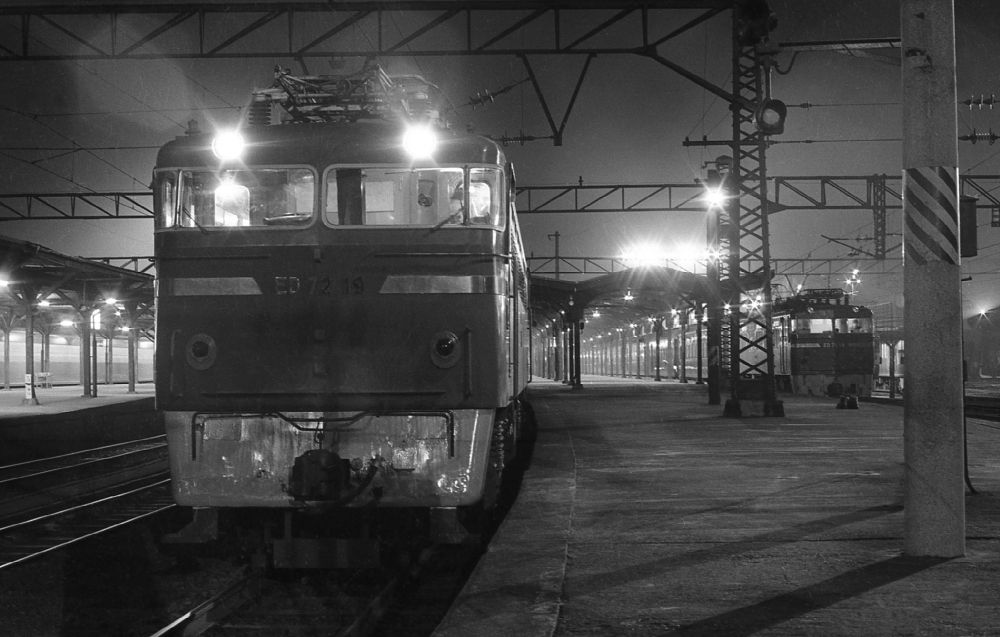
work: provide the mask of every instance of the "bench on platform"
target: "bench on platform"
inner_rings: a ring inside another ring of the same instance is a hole
[[[41,372],[35,374],[35,387],[52,388],[52,372]]]

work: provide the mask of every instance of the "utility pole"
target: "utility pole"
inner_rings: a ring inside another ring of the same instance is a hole
[[[915,556],[959,557],[965,553],[962,338],[962,308],[960,283],[958,173],[954,15],[953,0],[901,0],[903,115],[903,167],[905,264],[904,273],[906,359],[904,407],[904,553]]]

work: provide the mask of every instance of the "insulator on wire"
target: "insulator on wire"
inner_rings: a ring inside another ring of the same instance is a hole
[[[526,142],[539,140],[542,139],[551,139],[551,136],[544,136],[542,137],[529,135],[525,135],[522,130],[517,135],[509,135],[505,133],[499,136],[489,136],[489,138],[505,147],[511,144],[516,143],[523,146]]]
[[[989,107],[991,111],[996,101],[995,95],[991,94],[988,98],[982,95],[976,99],[975,95],[960,103],[967,105],[971,111],[974,106],[978,106],[980,111],[984,105]]]
[[[959,140],[964,141],[969,141],[974,144],[981,141],[988,142],[991,146],[996,140],[1000,139],[1000,136],[993,133],[991,128],[988,133],[977,133],[974,128],[972,133],[968,135],[962,135],[958,137]]]
[[[485,90],[485,95],[482,93],[477,93],[476,97],[469,97],[469,104],[472,104],[473,110],[479,105],[486,106],[488,101],[491,105],[494,101],[494,95],[489,90]]]

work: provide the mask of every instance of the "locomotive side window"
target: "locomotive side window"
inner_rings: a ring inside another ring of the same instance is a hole
[[[499,225],[500,204],[499,199],[499,172],[495,170],[477,169],[470,169],[470,222],[480,224]]]
[[[177,178],[176,173],[170,172],[160,172],[155,174],[154,179],[156,185],[154,190],[159,196],[157,211],[155,218],[156,227],[170,227],[175,225],[176,203],[176,184]]]
[[[461,168],[445,168],[424,170],[388,169],[355,169],[337,168],[328,171],[325,178],[324,219],[329,225],[402,226],[458,226],[472,224],[499,226],[505,221],[500,213],[501,170],[474,168],[466,171]],[[346,212],[347,207],[360,208],[353,214]],[[465,183],[469,184],[469,195],[465,194]]]
[[[313,216],[315,192],[315,177],[309,169],[257,169],[224,171],[181,171],[179,189],[180,204],[175,223],[182,227],[237,227],[283,225],[300,225],[308,222]]]

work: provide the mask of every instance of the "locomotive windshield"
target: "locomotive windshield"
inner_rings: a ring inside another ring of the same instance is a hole
[[[328,226],[421,226],[434,228],[473,225],[500,227],[505,223],[501,202],[503,171],[498,168],[478,168],[445,167],[429,169],[336,167],[327,170],[322,181],[322,219]],[[157,219],[161,228],[230,228],[264,226],[303,226],[312,222],[316,209],[316,179],[312,170],[305,168],[255,168],[239,170],[200,170],[158,171],[155,177],[159,202]]]
[[[501,170],[494,168],[468,168],[443,168],[412,170],[393,168],[339,168],[328,170],[325,179],[324,221],[333,226],[413,226],[455,226],[473,224],[499,226],[504,222],[500,212]]]
[[[284,169],[224,170],[184,170],[176,174],[167,173],[159,175],[161,200],[159,217],[164,227],[233,227],[307,223],[313,216],[315,208],[315,176],[311,170],[302,168]]]
[[[853,333],[872,333],[872,320],[867,317],[835,318],[833,311],[817,311],[808,318],[797,318],[793,320],[793,331],[797,334],[827,335]]]

